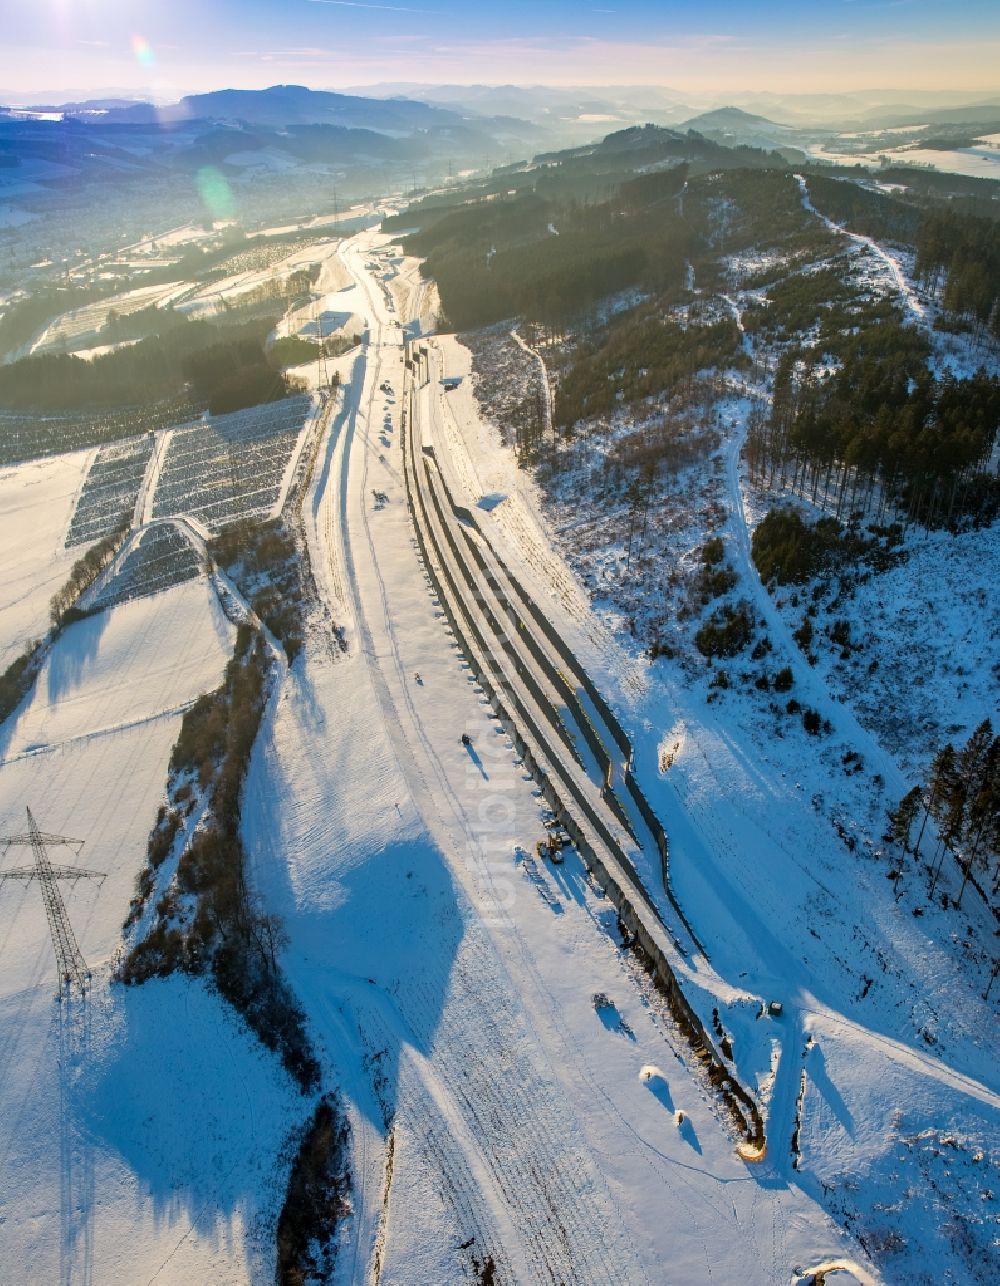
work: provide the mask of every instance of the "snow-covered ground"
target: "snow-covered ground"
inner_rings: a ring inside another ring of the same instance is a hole
[[[787,587],[776,594],[775,609],[789,634],[801,624],[804,608],[816,591],[816,673],[836,701],[851,706],[860,721],[895,758],[909,784],[922,779],[934,750],[949,740],[962,743],[984,718],[997,719],[997,682],[1000,677],[1000,622],[990,619],[990,587],[1000,583],[1000,526],[960,533],[911,531],[903,543],[901,561],[890,570],[841,583],[839,576],[821,578],[803,587]],[[836,618],[849,620],[852,636],[850,656],[823,636]],[[751,520],[758,520],[775,501],[775,495],[754,490],[749,493]],[[808,511],[800,497],[789,497]]]
[[[668,829],[674,890],[722,978],[785,1006],[773,1038],[774,1067],[736,1011],[722,1009],[723,1024],[735,1033],[738,1067],[756,1072],[770,1102],[769,1147],[779,1173],[815,1196],[869,1247],[886,1280],[981,1281],[997,1215],[995,1139],[1000,1101],[993,1057],[994,1011],[978,997],[989,976],[989,923],[984,908],[969,907],[980,926],[978,944],[923,898],[921,876],[909,870],[904,895],[897,904],[879,854],[886,807],[913,783],[909,773],[929,749],[897,763],[898,742],[883,736],[887,697],[899,708],[902,668],[912,682],[915,649],[928,676],[920,699],[967,731],[995,705],[998,632],[983,633],[983,585],[991,585],[992,534],[914,540],[909,563],[862,586],[846,609],[858,629],[881,635],[875,655],[892,660],[866,691],[863,654],[851,679],[809,666],[790,636],[798,620],[771,601],[749,560],[749,533],[761,513],[742,476],[739,453],[751,401],[737,394],[716,408],[729,437],[701,469],[683,470],[633,577],[646,582],[650,600],[670,594],[666,570],[693,557],[709,534],[719,534],[772,644],[767,668],[793,667],[795,696],[831,721],[832,735],[818,742],[753,688],[715,694],[688,664],[650,663],[639,653],[617,601],[627,517],[619,513],[593,546],[580,546],[581,527],[600,518],[567,458],[549,505],[517,471],[497,432],[482,427],[467,382],[445,397],[453,487],[474,502],[486,496],[489,521],[513,564],[521,566],[638,741],[637,772]],[[912,299],[917,325],[923,310],[900,266],[879,247],[877,275]],[[550,523],[559,531],[561,550],[608,606],[600,615],[588,610],[588,589],[568,573],[545,534]],[[956,1165],[987,1177],[969,1187],[948,1180],[941,1146],[954,1150]],[[445,336],[438,340],[448,373],[468,373],[461,349]],[[900,652],[900,628],[906,623],[913,646]],[[863,774],[853,769],[852,752],[863,756]],[[799,1122],[794,1169],[792,1136]]]
[[[87,361],[91,361],[117,351],[123,348],[134,346],[139,340],[129,339],[112,344],[96,345],[92,347],[74,350],[74,356]]]
[[[5,669],[31,642],[44,636],[50,626],[49,605],[52,596],[61,588],[80,550],[66,550],[64,546],[70,523],[93,452],[80,452],[31,462],[0,470],[0,547],[3,551],[3,594],[0,600],[0,670]]]
[[[0,765],[0,822],[5,835],[25,833],[27,805],[43,830],[86,840],[79,860],[72,849],[51,848],[51,860],[102,872],[104,881],[60,882],[66,907],[93,981],[89,1000],[57,1002],[53,953],[39,886],[8,881],[0,885],[0,1223],[5,1281],[264,1281],[271,1271],[273,1226],[281,1196],[274,1172],[288,1134],[304,1114],[300,1098],[272,1056],[264,1054],[230,1012],[202,984],[179,978],[129,991],[109,982],[136,876],[144,861],[146,839],[163,796],[167,764],[184,706],[219,682],[234,636],[204,578],[154,597],[130,603],[67,628],[53,648],[30,701],[3,729]],[[30,848],[9,850],[2,869],[31,864]]]
[[[865,247],[884,264],[890,275],[893,287],[903,299],[906,307],[915,318],[923,319],[926,308],[916,289],[904,274],[899,261],[877,242],[873,238],[852,232],[847,232],[839,225],[819,213],[813,205],[809,197],[806,181],[802,175],[795,175],[801,191],[804,207],[817,217],[830,230],[848,236],[857,244]]]
[[[213,316],[259,291],[283,282],[295,273],[307,269],[314,264],[322,264],[336,255],[337,239],[324,242],[310,243],[293,251],[264,267],[249,269],[210,283],[185,296],[177,305],[177,310],[192,317],[205,318]],[[339,288],[335,285],[323,287],[326,291]]]
[[[843,166],[878,166],[884,156],[887,164],[909,166],[931,169],[972,177],[997,180],[1000,176],[1000,150],[997,146],[997,134],[983,137],[980,145],[969,148],[946,150],[929,149],[912,145],[856,154],[850,154],[818,143],[807,148],[807,154],[815,159]]]
[[[326,257],[317,290],[366,324],[369,341],[335,363],[344,383],[325,416],[303,522],[320,598],[296,663],[279,667],[244,789],[242,829],[255,891],[288,931],[282,966],[306,1013],[328,1088],[338,1088],[351,1128],[351,1212],[341,1229],[335,1280],[346,1283],[492,1280],[508,1282],[800,1282],[825,1265],[858,1282],[980,1282],[996,1237],[999,1098],[991,1010],[978,999],[982,961],[947,934],[939,907],[914,917],[920,879],[907,871],[899,902],[877,852],[886,801],[908,783],[905,771],[833,662],[809,666],[790,640],[792,609],[771,601],[748,562],[749,533],[759,513],[738,455],[751,397],[735,388],[719,419],[729,431],[710,455],[709,476],[678,481],[677,519],[645,576],[663,576],[717,531],[773,641],[768,665],[791,664],[796,688],[832,725],[822,740],[739,689],[709,701],[708,671],[645,658],[595,572],[625,561],[608,537],[589,559],[574,542],[585,498],[577,495],[572,525],[515,460],[475,403],[469,352],[453,336],[426,337],[435,306],[412,261],[390,262],[387,238],[363,232]],[[63,885],[67,907],[95,981],[83,1030],[77,1005],[55,1005],[52,952],[38,888],[9,881],[0,886],[0,1225],[5,1260],[41,1280],[262,1282],[272,1280],[274,1223],[287,1176],[289,1135],[310,1106],[203,982],[179,977],[126,991],[107,982],[184,707],[218,684],[234,638],[211,581],[201,576],[71,625],[55,643],[30,699],[0,731],[0,820],[7,834],[24,831],[26,804],[44,828],[87,840],[79,862],[108,878]],[[536,856],[544,804],[463,659],[419,558],[406,502],[400,428],[411,407],[457,501],[470,505],[499,555],[543,606],[623,721],[636,747],[635,772],[668,831],[672,887],[706,952],[683,975],[699,1012],[715,1007],[738,1074],[764,1108],[769,1148],[762,1162],[743,1161],[717,1102],[654,988],[621,942],[615,911],[572,850],[558,866]],[[90,455],[19,466],[0,477],[0,511],[22,569],[0,602],[8,649],[30,634],[65,573],[59,554]],[[963,720],[988,700],[973,601],[939,592],[921,629],[932,649],[934,618],[966,636],[952,658]],[[175,455],[171,431],[157,437],[134,503],[134,532],[105,579],[113,582],[143,538]],[[404,404],[403,331],[425,334],[432,372],[463,377],[452,393],[433,383]],[[936,537],[897,571],[899,595],[912,593],[935,558],[974,561],[973,546]],[[874,584],[858,586],[855,612],[888,642],[900,625]],[[201,502],[195,468],[174,526],[203,555],[204,527],[182,511]],[[861,246],[885,280],[894,266]],[[343,627],[346,653],[330,634],[329,616]],[[31,527],[20,516],[34,486]]]
[[[356,1210],[341,1253],[342,1280],[362,1280],[373,1252],[380,1256],[382,1281],[461,1281],[472,1260],[492,1255],[502,1280],[660,1281],[666,1263],[682,1282],[718,1275],[765,1282],[788,1279],[793,1269],[841,1255],[864,1259],[808,1196],[774,1179],[780,1159],[757,1174],[742,1161],[676,1035],[620,948],[612,910],[572,855],[557,869],[533,856],[542,825],[538,796],[457,653],[416,557],[404,500],[399,441],[401,348],[379,287],[368,285],[374,341],[358,361],[308,506],[325,583],[348,616],[349,653],[341,660],[311,649],[292,670],[254,755],[243,830],[265,898],[284,914],[291,941],[285,966],[315,1025],[352,1118]],[[610,1010],[595,1010],[593,996],[602,991],[613,1000]],[[386,1178],[387,1136],[392,1131],[391,1185]],[[363,255],[347,259],[364,282]]]
[[[92,341],[106,324],[110,313],[114,312],[123,317],[147,307],[166,304],[177,292],[177,285],[143,286],[124,293],[107,297],[68,312],[53,320],[33,342],[30,350],[33,354],[56,350],[73,350],[78,347],[89,351],[90,358],[94,356]]]

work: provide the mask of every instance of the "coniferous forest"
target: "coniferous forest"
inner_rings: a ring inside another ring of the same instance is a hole
[[[985,472],[1000,424],[1000,381],[981,372],[965,380],[935,379],[927,369],[925,345],[915,331],[892,320],[852,336],[840,345],[841,366],[831,372],[817,351],[792,351],[783,358],[776,375],[771,413],[757,415],[748,435],[747,454],[752,476],[770,486],[790,484],[814,498],[835,488],[837,516],[859,509],[881,521],[889,508],[899,506],[909,519],[928,525],[946,524],[963,514],[977,521],[991,521],[1000,510],[1000,489],[995,476]]]
[[[732,316],[692,316],[681,325],[669,311],[698,290],[726,290],[725,263],[749,249],[758,255],[774,247],[775,268],[760,270],[760,299],[742,318],[752,346],[780,344],[771,409],[753,411],[746,452],[754,481],[833,499],[834,514],[898,518],[930,526],[991,521],[1000,510],[1000,483],[988,467],[1000,422],[1000,386],[982,370],[965,379],[932,372],[930,343],[892,298],[875,296],[853,277],[832,233],[804,208],[799,182],[783,156],[728,148],[725,165],[695,137],[644,129],[610,136],[601,146],[547,169],[505,174],[493,189],[451,206],[440,196],[399,215],[407,250],[425,257],[424,271],[437,282],[446,321],[466,329],[518,318],[538,344],[560,344],[553,422],[561,432],[664,395],[704,399],[706,371],[753,366]],[[940,324],[986,337],[1000,326],[1000,223],[909,190],[904,197],[825,173],[808,173],[810,199],[823,214],[855,232],[892,241],[913,255],[917,280],[942,309]],[[626,178],[625,158],[668,167]],[[608,297],[622,300],[609,314],[601,312]]]

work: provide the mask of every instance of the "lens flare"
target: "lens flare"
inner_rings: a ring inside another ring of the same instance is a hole
[[[155,64],[155,59],[151,45],[144,37],[138,34],[133,34],[131,38],[131,45],[134,57],[141,66],[151,69]]]
[[[218,220],[229,218],[233,212],[235,203],[231,189],[224,175],[215,167],[204,167],[197,172],[196,183],[201,199],[211,217]]]

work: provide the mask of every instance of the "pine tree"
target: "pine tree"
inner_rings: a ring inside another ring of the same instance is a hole
[[[964,875],[958,900],[960,904],[984,837],[988,841],[991,830],[996,834],[1000,802],[997,779],[1000,774],[1000,738],[994,737],[990,720],[986,718],[973,732],[958,758],[958,767],[968,801],[965,833],[969,843],[962,862]]]
[[[897,806],[889,811],[890,833],[894,841],[900,845],[905,851],[909,851],[911,829],[922,803],[922,794],[920,786],[915,786],[902,798]]]
[[[949,742],[935,755],[928,792],[924,800],[925,813],[917,846],[917,852],[928,817],[933,816],[936,821],[944,820],[945,830],[940,839],[940,850],[928,889],[928,896],[932,896],[940,874],[947,845],[946,836],[953,833],[956,822],[961,816],[961,812],[956,812],[958,791],[960,784],[954,747]]]

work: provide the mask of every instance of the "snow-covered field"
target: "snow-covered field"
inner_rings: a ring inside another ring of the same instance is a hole
[[[79,552],[64,549],[70,521],[93,453],[81,452],[30,462],[0,471],[0,547],[3,551],[3,594],[0,600],[0,669],[4,669],[33,641],[44,636],[50,626],[49,605],[52,596],[61,588]]]
[[[807,148],[807,154],[815,159],[845,166],[877,166],[885,156],[887,164],[919,167],[943,171],[975,178],[1000,179],[1000,154],[995,135],[987,135],[977,147],[946,150],[928,149],[911,145],[857,154],[851,154],[819,144]]]
[[[164,304],[177,290],[176,284],[140,287],[125,293],[107,297],[61,315],[46,327],[31,346],[31,353],[92,348],[91,342],[105,325],[112,311],[123,317],[147,307]]]
[[[835,617],[849,620],[853,634],[849,657],[829,641],[818,646],[816,672],[837,701],[849,704],[863,723],[895,757],[909,782],[919,780],[934,749],[949,740],[963,742],[984,718],[997,718],[997,684],[1000,677],[1000,621],[990,619],[990,587],[1000,583],[1000,528],[962,532],[911,532],[904,545],[905,557],[897,567],[863,580],[842,595],[837,577],[819,603],[818,630],[828,626]],[[785,590],[777,595],[777,606],[790,632],[801,624],[803,605],[814,586],[796,592]],[[757,515],[765,511],[763,494],[753,494]]]
[[[0,888],[0,1220],[5,1281],[234,1281],[267,1277],[280,1184],[274,1182],[276,1158],[303,1108],[284,1074],[202,984],[179,979],[127,991],[109,981],[150,827],[163,796],[167,763],[185,705],[219,682],[233,634],[204,578],[153,598],[130,603],[67,628],[51,652],[29,705],[4,727],[0,773],[0,817],[5,835],[24,833],[28,805],[43,830],[86,840],[79,860],[71,849],[51,848],[51,860],[102,872],[104,881],[61,882],[63,897],[83,955],[94,974],[90,999],[57,1003],[53,954],[38,884],[7,881]],[[30,864],[30,849],[10,849],[3,868]]]
[[[338,240],[310,243],[306,247],[297,249],[262,267],[255,267],[212,282],[185,296],[177,306],[178,311],[197,318],[209,318],[246,299],[255,293],[286,281],[293,274],[308,268],[314,264],[321,264],[335,256]],[[337,286],[325,286],[326,290],[337,289]]]

